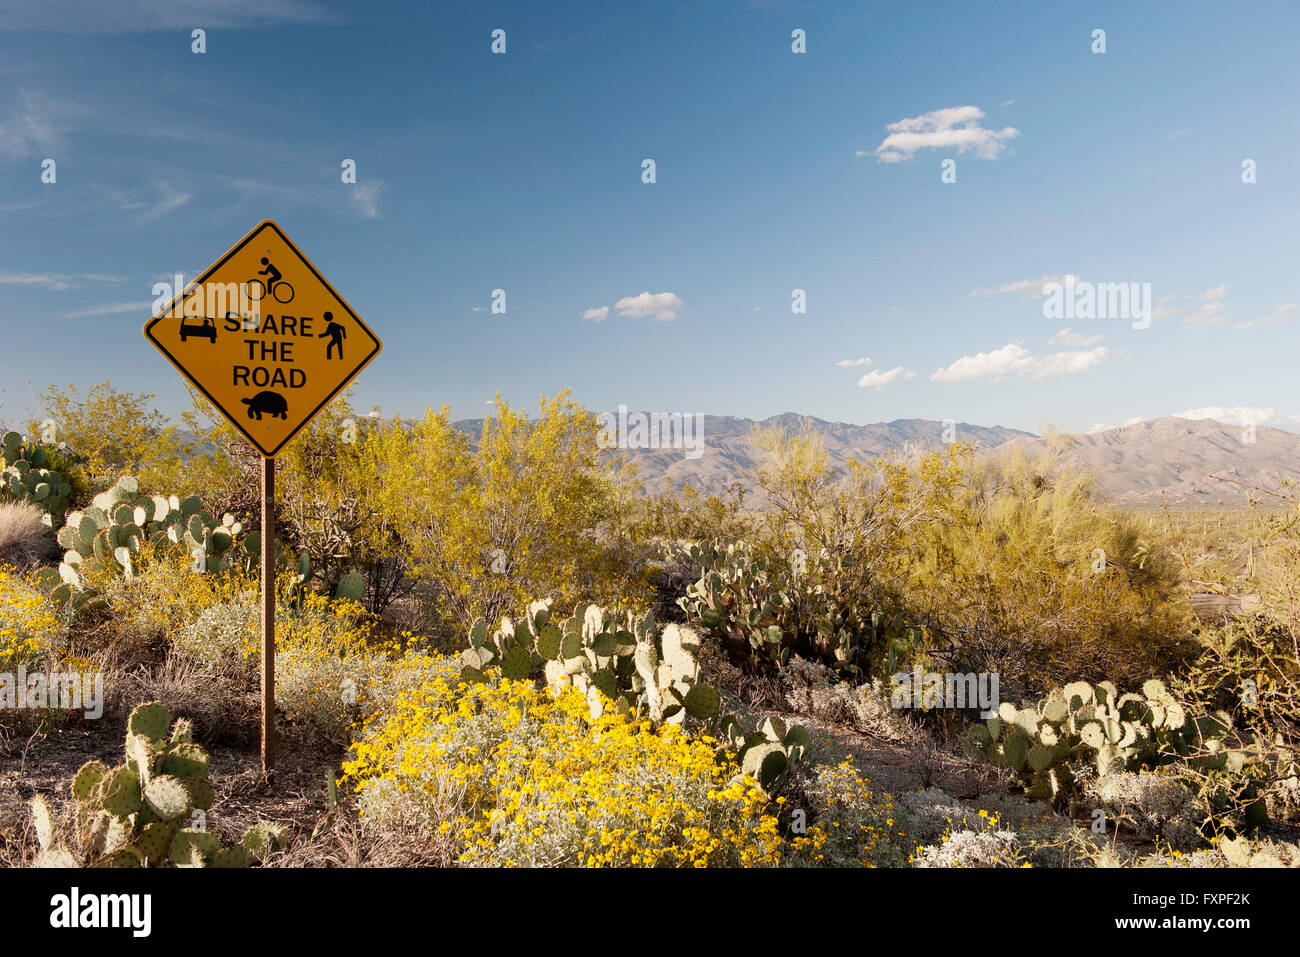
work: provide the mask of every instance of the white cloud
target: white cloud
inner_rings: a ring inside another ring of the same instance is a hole
[[[849,360],[841,360],[836,363],[837,366],[845,368],[859,367],[872,364],[872,360],[866,356],[861,358]]]
[[[1079,352],[1060,352],[1038,357],[1033,356],[1027,349],[1017,343],[1010,343],[999,349],[959,358],[947,367],[938,370],[929,378],[933,381],[954,382],[987,377],[1002,378],[1014,375],[1025,381],[1043,381],[1081,372],[1105,360],[1110,353],[1106,346]]]
[[[1226,303],[1221,299],[1212,299],[1203,305],[1184,313],[1181,324],[1183,328],[1200,329],[1229,325],[1234,322],[1225,312]]]
[[[874,370],[862,376],[858,381],[858,386],[862,388],[874,388],[878,391],[897,379],[910,380],[917,376],[916,371],[908,370],[901,366],[899,366],[887,371],[881,370]]]
[[[609,313],[609,306],[600,306],[602,307],[588,309],[583,312],[581,318],[598,322],[603,322],[607,317]]]
[[[1171,294],[1162,297],[1156,301],[1156,306],[1152,313],[1152,321],[1159,320],[1180,314],[1183,310],[1179,307],[1172,305],[1176,297]]]
[[[912,158],[917,152],[927,149],[949,150],[955,148],[960,155],[971,151],[980,159],[995,160],[1005,148],[1005,141],[1018,136],[1020,132],[1011,126],[998,131],[982,128],[978,123],[986,114],[976,106],[962,106],[937,110],[915,117],[905,118],[888,126],[889,134],[874,151],[858,150],[857,156],[875,155],[880,162],[893,163]]]
[[[1048,341],[1071,347],[1084,347],[1093,345],[1103,340],[1104,334],[1086,335],[1074,332],[1069,328],[1063,328]]]
[[[1119,426],[1112,426],[1102,423],[1095,424],[1087,430],[1087,435],[1110,430],[1114,428],[1123,428],[1138,424],[1147,420],[1141,417],[1132,417],[1127,419]]]
[[[676,295],[670,292],[655,294],[646,291],[634,297],[625,297],[617,301],[614,307],[621,315],[636,318],[649,316],[659,321],[669,321],[677,318],[677,311],[682,305],[682,300]]]
[[[1263,425],[1279,416],[1274,408],[1208,406],[1176,413],[1175,417],[1194,420],[1211,419],[1230,424],[1248,424]]]
[[[1218,286],[1207,290],[1197,298],[1208,300],[1219,300],[1224,299],[1228,295],[1229,287],[1227,283],[1222,283]]]
[[[980,295],[985,296],[999,294],[1022,292],[1034,297],[1042,297],[1044,285],[1052,284],[1065,285],[1070,282],[1077,283],[1081,281],[1081,276],[1068,274],[1063,276],[1055,277],[1044,276],[1039,279],[1027,279],[1007,283],[995,288],[977,288],[969,294],[973,296]]]

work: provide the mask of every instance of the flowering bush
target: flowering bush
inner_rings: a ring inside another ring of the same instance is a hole
[[[891,794],[876,799],[868,779],[862,777],[853,765],[852,759],[847,758],[836,766],[825,765],[815,768],[815,779],[804,791],[817,815],[816,823],[808,829],[807,841],[792,846],[792,862],[814,866],[853,866],[888,867],[907,866],[907,841],[912,823],[906,810],[896,805]]]
[[[691,736],[677,726],[627,720],[611,711],[592,721],[585,696],[571,690],[553,696],[527,682],[457,685],[453,662],[444,659],[441,672],[400,695],[389,713],[375,716],[344,769],[345,779],[356,785],[362,815],[380,826],[412,821],[429,839],[447,841],[452,859],[467,865],[578,866],[701,866],[776,865],[789,847],[764,796],[751,779],[739,777],[734,759],[727,753],[719,761],[712,738]],[[810,840],[795,838],[800,848]]]
[[[63,634],[63,627],[46,597],[27,579],[8,569],[0,568],[0,671],[12,671],[21,665],[30,666],[38,661],[43,651],[53,650],[57,638]]]

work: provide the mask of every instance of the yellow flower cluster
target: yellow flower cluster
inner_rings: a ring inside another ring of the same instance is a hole
[[[571,689],[555,697],[527,682],[457,685],[453,671],[406,690],[387,716],[376,716],[344,767],[344,780],[356,784],[363,813],[375,819],[394,812],[391,803],[412,800],[423,805],[425,822],[435,834],[454,839],[462,864],[508,866],[772,866],[789,850],[766,796],[750,778],[739,777],[733,756],[716,757],[714,740],[690,735],[674,725],[657,727],[609,713],[592,720],[585,697]]]
[[[819,767],[815,781],[809,788],[809,794],[819,805],[819,817],[801,843],[797,838],[792,844],[800,863],[809,866],[852,866],[881,867],[900,866],[905,863],[903,844],[907,834],[902,825],[903,813],[888,793],[877,799],[868,780],[859,773],[851,758],[845,758],[839,765]]]
[[[56,639],[62,632],[62,626],[51,604],[42,592],[29,580],[10,569],[0,568],[0,671],[11,671],[21,665],[29,665],[35,662],[43,650],[52,650]]]
[[[138,633],[159,632],[169,634],[195,619],[204,611],[220,604],[256,594],[257,581],[236,570],[223,574],[199,574],[192,571],[188,556],[151,541],[136,561],[137,571],[130,579],[120,575],[89,583],[104,590],[114,609],[114,617],[124,632]]]

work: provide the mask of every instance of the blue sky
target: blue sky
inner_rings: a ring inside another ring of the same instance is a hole
[[[406,414],[449,403],[456,418],[481,416],[498,389],[515,406],[567,387],[592,410],[631,408],[764,417],[789,410],[857,424],[913,416],[1033,429],[1050,422],[1074,431],[1198,409],[1298,431],[1296,234],[1300,223],[1300,77],[1294,67],[1297,5],[969,3],[341,3],[319,0],[125,3],[50,0],[0,9],[0,313],[5,345],[2,417],[16,417],[48,383],[98,383],[153,393],[170,414],[187,401],[178,377],[141,335],[157,279],[181,270],[190,280],[263,218],[276,220],[385,342],[385,351],[358,380],[357,403]],[[1157,318],[1144,330],[1123,319],[1045,319],[1041,281],[1069,274],[1088,282],[1150,282]],[[206,54],[191,53],[191,29],[206,29]],[[357,184],[341,183],[342,160],[356,160]],[[791,313],[792,290],[806,290],[807,313]],[[491,54],[493,29],[506,30],[506,54]],[[506,290],[506,314],[491,314],[493,289]],[[805,30],[807,53],[792,53],[792,30]],[[56,160],[56,183],[40,181],[45,158]],[[940,182],[943,160],[955,160],[956,183]],[[657,182],[642,183],[643,159],[655,160]],[[1243,160],[1255,160],[1257,182],[1242,183]],[[1094,29],[1105,30],[1106,53],[1092,53]]]

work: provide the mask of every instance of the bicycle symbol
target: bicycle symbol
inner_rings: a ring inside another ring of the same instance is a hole
[[[265,296],[269,288],[274,299],[281,304],[288,304],[294,298],[294,290],[291,284],[281,278],[281,273],[264,257],[260,260],[266,268],[259,271],[259,275],[267,276],[266,282],[256,278],[249,280],[245,285],[248,298],[252,301],[261,301]]]

